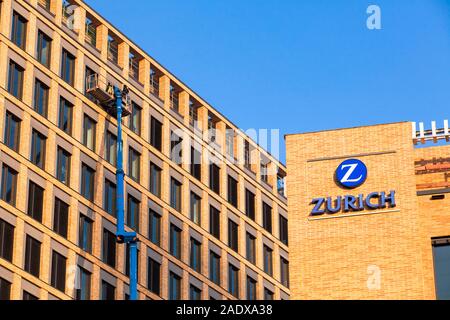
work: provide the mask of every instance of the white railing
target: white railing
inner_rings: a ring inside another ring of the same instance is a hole
[[[450,141],[450,137],[449,126],[448,120],[443,120],[443,127],[438,128],[435,121],[431,121],[431,128],[426,130],[423,122],[415,123],[417,122],[412,122],[412,138],[415,145],[419,142],[423,144],[429,141],[437,142],[437,141],[445,139],[446,141]]]

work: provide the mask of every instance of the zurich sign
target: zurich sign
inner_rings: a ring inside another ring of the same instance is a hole
[[[344,161],[340,164],[336,170],[335,174],[336,180],[339,184],[345,188],[352,189],[357,187],[363,184],[367,177],[367,168],[365,164],[361,161],[357,159],[349,159]]]

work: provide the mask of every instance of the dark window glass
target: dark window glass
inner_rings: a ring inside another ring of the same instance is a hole
[[[201,219],[201,198],[197,195],[195,193],[191,192],[190,203],[190,216],[192,221],[197,224],[200,225]]]
[[[41,243],[39,241],[28,235],[26,237],[25,264],[24,265],[24,270],[38,278],[39,278],[40,268],[41,247]]]
[[[201,180],[201,152],[196,149],[197,148],[191,147],[191,166],[190,171],[191,173],[196,179]]]
[[[93,151],[95,151],[95,147],[96,129],[96,122],[88,116],[84,114],[83,129],[83,144],[88,148]]]
[[[25,49],[26,42],[26,38],[27,20],[15,11],[13,11],[12,22],[11,37],[11,41],[15,43],[19,48]]]
[[[34,128],[32,131],[32,136],[31,157],[31,162],[35,164],[37,166],[42,169],[44,168],[45,159],[46,141],[47,138],[36,130]]]
[[[95,97],[92,93],[89,93],[87,92],[88,86],[89,85],[93,83],[93,81],[95,81],[97,73],[88,67],[86,67],[85,70],[85,82],[84,93],[87,98],[92,101],[96,104],[100,104],[100,101],[97,99]]]
[[[433,246],[434,270],[435,278],[436,296],[438,300],[450,300],[450,243],[449,239],[434,239],[433,242]]]
[[[268,289],[266,287],[264,290],[264,300],[273,300],[274,298],[274,293]]]
[[[272,209],[269,205],[264,202],[263,203],[262,207],[263,213],[263,228],[269,232],[272,232]]]
[[[141,126],[141,110],[142,110],[136,103],[132,102],[132,113],[130,117],[130,129],[134,132],[139,135],[140,134]]]
[[[210,233],[215,237],[218,239],[220,239],[220,211],[214,207],[212,206],[210,206]]]
[[[114,300],[115,298],[115,287],[107,282],[103,280],[102,281],[102,300]]]
[[[149,209],[149,238],[151,242],[159,246],[160,245],[161,231],[161,216],[153,210]]]
[[[172,224],[170,226],[170,253],[175,257],[179,259],[181,258],[181,232],[182,230],[176,226]]]
[[[104,196],[104,210],[114,217],[116,217],[116,196],[117,198],[116,191],[116,185],[112,182],[107,179],[105,179]]]
[[[247,292],[247,300],[256,300],[256,293],[257,281],[252,278],[247,276],[247,286],[246,284]]]
[[[63,292],[65,291],[66,273],[66,258],[60,254],[53,250],[52,259],[51,284],[54,287],[59,290]]]
[[[140,155],[137,151],[132,148],[129,148],[129,156],[128,167],[129,175],[134,181],[139,182],[140,178]]]
[[[150,141],[151,145],[157,149],[157,150],[161,151],[162,147],[162,123],[155,118],[151,116],[151,128]]]
[[[11,290],[11,283],[2,278],[0,278],[0,300],[2,301],[6,300],[10,300]]]
[[[232,205],[237,208],[238,202],[238,183],[235,179],[230,176],[228,176],[228,202]]]
[[[1,219],[0,220],[0,258],[4,259],[10,262],[12,262],[12,258],[14,241],[14,226]]]
[[[182,137],[181,137],[172,131],[171,130],[170,143],[170,156],[171,160],[181,166],[182,162],[182,149],[183,141]]]
[[[238,225],[233,221],[229,219],[228,222],[228,246],[235,251],[238,252]]]
[[[9,204],[14,206],[16,202],[17,179],[17,172],[8,166],[4,164],[3,165],[2,172],[1,195],[1,199]]]
[[[8,92],[10,93],[18,99],[22,99],[23,92],[23,88],[24,70],[23,68],[11,60],[10,61],[9,66],[8,87]]]
[[[92,248],[93,226],[93,221],[89,218],[81,214],[80,213],[79,224],[79,247],[81,248],[85,251],[89,253],[92,253]]]
[[[279,227],[280,241],[286,245],[288,245],[288,220],[284,217],[281,214],[279,217]]]
[[[127,202],[127,224],[128,226],[136,231],[139,231],[139,218],[140,212],[139,207],[140,209],[140,203],[137,199],[130,195],[128,195]]]
[[[115,235],[111,232],[105,229],[103,231],[103,236],[102,257],[102,261],[112,267],[115,268],[116,264],[116,239]]]
[[[39,30],[38,32],[37,43],[37,60],[44,65],[48,67],[50,66],[51,50],[51,43],[52,39],[46,35],[46,34]]]
[[[27,301],[32,301],[39,300],[39,298],[26,291],[23,291],[23,293],[22,300]]]
[[[69,186],[70,170],[70,157],[71,157],[70,153],[66,151],[60,147],[58,147],[57,150],[57,179],[61,182]]]
[[[169,277],[169,300],[180,300],[181,298],[181,277],[180,277],[172,272],[170,272]]]
[[[200,273],[201,273],[201,243],[195,239],[191,237],[190,248],[190,265],[192,269]]]
[[[239,298],[239,269],[234,266],[235,265],[229,264],[228,284],[228,288],[230,293],[231,294],[237,298]]]
[[[65,99],[61,97],[60,99],[59,114],[58,125],[61,130],[70,135],[71,135],[72,129],[72,120],[73,106],[70,102]]]
[[[7,146],[18,153],[19,147],[20,124],[21,120],[20,119],[11,113],[7,111],[6,113],[5,126],[4,144]]]
[[[272,276],[273,272],[273,268],[272,249],[267,246],[264,245],[263,248],[263,254],[264,270],[268,275]]]
[[[91,286],[91,273],[83,268],[79,267],[79,288],[76,289],[76,300],[90,300]]]
[[[252,235],[250,233],[246,233],[246,256],[247,260],[254,264],[255,264],[256,260],[256,255],[255,244],[256,238]]]
[[[286,259],[282,258],[280,258],[280,276],[281,282],[284,286],[289,287],[289,263]]]
[[[108,162],[113,165],[116,166],[117,156],[117,137],[113,134],[107,130],[106,134],[105,149],[105,157]]]
[[[162,170],[158,166],[151,162],[150,167],[150,192],[156,196],[161,198],[161,176]]]
[[[210,178],[209,176],[210,187],[215,193],[220,194],[220,167],[215,164],[210,164]]]
[[[202,293],[201,289],[198,288],[192,285],[190,285],[190,300],[195,301],[201,300],[201,293]]]
[[[86,164],[82,163],[81,187],[81,194],[87,199],[91,201],[93,201],[94,197],[94,186],[95,170],[86,165]]]
[[[48,105],[49,95],[49,87],[39,80],[37,78],[35,81],[34,100],[34,104],[33,106],[35,111],[41,115],[45,117],[47,116]]]
[[[74,82],[75,61],[75,57],[66,50],[64,48],[62,52],[61,73],[61,78],[69,84],[73,86]]]
[[[180,212],[181,212],[181,188],[182,184],[173,178],[171,178],[171,186],[170,201],[171,207]]]
[[[220,256],[215,253],[211,251],[210,254],[210,280],[215,283],[219,285],[220,285]]]
[[[60,235],[65,238],[67,238],[68,225],[69,205],[57,198],[55,198],[54,217],[54,222],[53,227],[54,231]]]
[[[44,193],[44,189],[39,186],[33,182],[31,180],[29,183],[28,206],[28,212],[27,210],[28,215],[32,217],[34,219],[39,222],[42,222],[43,203]]]
[[[160,271],[161,267],[160,263],[159,263],[154,260],[150,258],[148,258],[148,271],[147,284],[149,291],[150,291],[158,295],[160,294]]]
[[[245,206],[246,204],[245,212],[248,217],[253,220],[255,220],[255,196],[252,192],[247,189],[246,188],[246,192],[245,201],[246,199]]]

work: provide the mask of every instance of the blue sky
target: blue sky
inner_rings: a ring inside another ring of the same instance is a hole
[[[113,0],[103,1],[85,0],[97,11],[240,128],[278,128],[284,134],[399,121],[439,121],[448,118],[450,109],[450,0],[200,0]],[[382,30],[367,30],[366,25],[366,9],[371,3],[381,7]],[[285,160],[283,139],[280,159]]]

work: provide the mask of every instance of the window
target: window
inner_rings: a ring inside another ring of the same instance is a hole
[[[172,272],[170,272],[169,279],[169,300],[180,300],[181,296],[181,277],[180,277]]]
[[[37,43],[37,60],[42,64],[45,66],[49,67],[50,66],[51,52],[51,43],[52,39],[46,35],[46,34],[39,30],[38,32]]]
[[[128,194],[127,203],[127,225],[131,228],[136,231],[139,231],[139,221],[140,209],[139,211],[140,205],[140,201],[132,196]]]
[[[450,300],[450,243],[449,239],[445,238],[439,238],[437,239],[433,239],[432,243],[433,247],[434,268],[435,280],[436,292],[436,296],[438,300]]]
[[[100,102],[91,92],[87,93],[87,89],[93,85],[98,78],[98,74],[93,70],[90,68],[86,66],[85,68],[84,95],[90,100],[96,104],[100,104]]]
[[[231,129],[227,128],[226,133],[226,150],[227,154],[231,157],[234,157],[234,131]]]
[[[25,259],[24,270],[38,278],[39,278],[40,268],[41,247],[41,243],[39,241],[28,235],[27,234],[26,239]]]
[[[9,67],[8,88],[8,92],[18,99],[22,99],[23,91],[23,87],[24,69],[20,66],[11,60],[10,59]]]
[[[210,233],[215,237],[218,239],[220,239],[220,211],[214,207],[212,206],[210,206]]]
[[[86,17],[85,24],[85,36],[86,42],[93,46],[95,49],[96,45],[97,31],[96,27],[93,22],[89,17]]]
[[[84,117],[83,126],[83,144],[88,148],[93,151],[95,151],[95,147],[96,129],[96,122],[88,116],[85,113]]]
[[[32,301],[39,300],[39,298],[26,291],[23,291],[22,298],[22,300],[27,301]]]
[[[228,290],[231,294],[237,298],[239,298],[239,269],[233,265],[229,263],[228,285]]]
[[[170,253],[175,257],[179,259],[181,258],[181,229],[176,226],[172,224],[170,226]]]
[[[134,80],[139,81],[139,58],[134,52],[130,52],[129,55],[129,76],[134,79]]]
[[[35,111],[41,115],[45,117],[47,116],[48,103],[49,95],[49,87],[38,79],[35,80],[34,97],[34,104],[33,106]]]
[[[28,215],[34,219],[39,222],[42,222],[43,203],[44,193],[44,189],[39,186],[33,182],[29,181],[28,207],[28,212],[27,210]]]
[[[252,234],[248,233],[246,233],[246,257],[248,261],[254,264],[256,263],[256,239]]]
[[[46,140],[47,138],[36,130],[34,128],[32,131],[32,136],[31,157],[31,162],[35,164],[37,166],[42,169],[44,169],[45,158]]]
[[[17,11],[13,11],[12,22],[11,37],[11,41],[15,43],[16,45],[22,49],[25,49],[26,42],[26,38],[27,20],[16,12]]]
[[[107,56],[109,61],[110,61],[117,65],[118,63],[118,42],[110,35],[108,35],[108,54]]]
[[[61,130],[70,135],[71,135],[72,129],[72,118],[73,106],[70,102],[65,99],[61,97],[60,100],[58,125]]]
[[[59,290],[63,292],[65,291],[66,273],[66,258],[60,254],[53,250],[52,259],[51,284],[54,287]]]
[[[189,121],[190,125],[196,128],[198,127],[198,107],[190,98],[189,103]]]
[[[47,10],[50,11],[51,7],[51,0],[39,0],[38,3],[41,6]]]
[[[1,195],[1,199],[9,204],[14,206],[16,201],[17,178],[17,172],[8,166],[4,164],[3,165],[2,172]]]
[[[106,134],[105,149],[105,157],[108,162],[114,166],[116,166],[117,154],[117,137],[113,134],[107,130]]]
[[[281,257],[280,260],[280,276],[281,282],[285,287],[289,287],[289,262],[285,259]]]
[[[274,293],[268,289],[266,288],[264,288],[264,300],[273,300],[274,298]]]
[[[279,218],[279,233],[280,241],[286,245],[288,245],[288,221],[284,216],[280,215]]]
[[[196,149],[197,148],[191,147],[191,167],[190,169],[191,173],[196,179],[201,180],[201,152]]]
[[[228,246],[235,251],[238,252],[238,226],[235,222],[230,219],[228,221]]]
[[[161,198],[161,179],[162,169],[157,166],[156,164],[152,163],[150,163],[150,192],[156,196]]]
[[[191,237],[190,244],[190,265],[192,269],[200,273],[201,273],[201,243],[195,239]]]
[[[153,147],[160,151],[162,150],[162,123],[155,118],[151,116],[151,125],[150,142]]]
[[[17,117],[11,113],[7,111],[6,113],[5,126],[5,130],[4,141],[6,146],[15,151],[18,152],[19,148],[20,125],[21,120]]]
[[[115,287],[107,282],[103,280],[102,281],[102,300],[114,300],[115,298]]]
[[[272,232],[272,209],[269,205],[264,202],[263,203],[262,209],[263,211],[263,227],[266,231],[271,232]]]
[[[181,212],[181,183],[176,180],[173,178],[171,178],[171,188],[170,201],[171,207],[180,212]]]
[[[57,150],[57,179],[61,182],[67,185],[69,185],[70,170],[70,160],[71,154],[66,151],[60,147],[58,147]]]
[[[0,278],[0,300],[4,301],[5,300],[10,300],[11,288],[11,283],[2,278]]]
[[[102,257],[102,261],[108,265],[114,268],[115,268],[116,264],[116,239],[115,235],[111,232],[105,229],[103,231],[103,236]]]
[[[79,223],[79,247],[83,249],[85,251],[89,253],[92,253],[92,249],[93,229],[93,221],[89,218],[84,215],[80,214]]]
[[[263,247],[263,256],[264,266],[264,270],[268,275],[272,276],[273,272],[272,251],[273,253],[272,249],[265,245]]]
[[[255,196],[252,192],[247,189],[246,188],[245,201],[246,205],[245,212],[248,217],[253,220],[255,220]]]
[[[210,187],[215,193],[220,194],[220,167],[215,164],[210,164],[210,178],[209,176]]]
[[[12,258],[14,241],[14,226],[1,219],[0,220],[0,258],[4,259],[10,262],[12,262]]]
[[[285,190],[285,176],[283,176],[277,175],[277,190],[278,194],[284,197],[286,197]]]
[[[170,154],[171,160],[181,166],[182,164],[182,147],[183,141],[182,137],[181,137],[173,131],[171,131],[170,152]]]
[[[256,291],[257,281],[252,278],[248,276],[247,277],[247,286],[246,284],[247,290],[247,300],[256,300]]]
[[[91,273],[83,268],[79,267],[78,266],[79,272],[79,288],[76,289],[76,300],[90,300],[91,286]]]
[[[150,241],[156,245],[160,246],[161,230],[161,216],[153,210],[149,209],[149,237]]]
[[[200,225],[201,219],[201,198],[197,195],[195,193],[191,192],[190,199],[190,212],[191,220],[198,225]]]
[[[260,172],[261,180],[266,183],[268,183],[268,164],[262,163],[260,165]]]
[[[117,198],[116,191],[116,185],[112,182],[107,179],[105,179],[104,196],[104,210],[114,217],[116,217],[116,196]]]
[[[58,234],[65,238],[67,238],[68,225],[69,205],[57,198],[55,198],[54,217],[53,226],[53,230]]]
[[[237,208],[238,202],[238,184],[237,180],[236,180],[230,176],[228,176],[228,202],[232,205]]]
[[[81,194],[87,199],[91,201],[93,201],[94,195],[94,180],[95,170],[94,170],[88,166],[86,164],[82,163],[82,167],[81,186]]]
[[[250,143],[246,140],[244,144],[244,166],[248,169],[252,168],[251,167],[251,160],[250,147]]]
[[[142,110],[136,103],[132,102],[132,112],[130,118],[130,129],[135,133],[139,135],[141,130],[141,116]]]
[[[131,177],[134,181],[139,182],[140,174],[140,155],[137,151],[130,147],[129,150],[129,164],[128,162],[129,169],[128,167],[130,177]]]
[[[152,65],[150,68],[150,89],[151,93],[157,97],[159,96],[159,78],[157,74],[157,73],[153,67]]]
[[[195,286],[191,284],[190,287],[190,297],[189,299],[193,301],[201,300],[201,293],[202,293],[201,289],[200,289]]]
[[[61,74],[61,78],[69,84],[73,86],[74,82],[75,61],[75,57],[66,50],[64,48],[62,52]]]
[[[149,257],[148,260],[148,270],[147,283],[148,290],[158,295],[160,294],[160,271],[161,267],[160,263],[157,262]]]
[[[210,253],[210,280],[215,283],[215,284],[220,285],[220,256],[215,253],[212,250]]]

